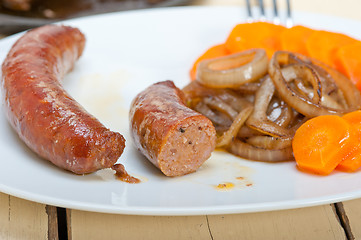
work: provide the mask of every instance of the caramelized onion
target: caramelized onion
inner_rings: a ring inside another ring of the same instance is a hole
[[[286,82],[291,82],[289,81],[294,80],[302,85],[300,89],[301,91],[306,89],[305,85],[307,84],[311,84],[312,88],[311,89],[312,94],[308,94],[305,91],[303,95],[309,98],[312,102],[316,104],[320,104],[322,96],[322,88],[320,78],[316,71],[308,65],[302,63],[300,64],[293,64],[289,66],[282,68],[281,72]]]
[[[286,127],[289,126],[293,119],[293,112],[292,108],[291,108],[286,104],[282,101],[281,103],[282,103],[279,108],[281,112],[277,119],[274,122],[278,125],[282,127]]]
[[[203,102],[199,102],[194,108],[194,109],[202,114],[208,118],[212,121],[216,128],[219,126],[223,126],[227,128],[232,124],[232,120],[224,114],[222,114],[216,113]]]
[[[324,93],[320,99],[321,102],[320,102],[323,106],[336,109],[344,109],[345,107],[344,103],[338,103],[337,100],[328,95],[325,94]],[[305,86],[304,85],[299,79],[296,79],[295,81],[297,89],[300,89],[298,90],[306,95],[304,96],[307,96],[311,98],[313,95],[313,90]]]
[[[274,137],[289,137],[293,135],[293,132],[285,128],[278,125],[274,122],[270,121],[267,117],[266,112],[273,96],[275,91],[275,88],[270,78],[267,78],[262,84],[256,94],[254,105],[254,110],[250,117],[248,118],[247,122],[247,126]]]
[[[244,158],[258,161],[273,162],[285,161],[294,159],[292,152],[292,139],[296,129],[308,119],[316,116],[328,114],[336,114],[340,115],[361,108],[361,97],[360,93],[350,80],[335,70],[316,60],[301,55],[283,51],[279,51],[275,53],[265,70],[262,70],[267,59],[263,50],[254,49],[245,52],[221,58],[210,60],[205,60],[200,63],[197,81],[193,81],[184,88],[187,105],[208,117],[215,126],[217,134],[217,147],[221,147],[234,154]]]
[[[249,83],[248,83],[241,85],[240,86],[236,88],[236,90],[243,94],[254,94],[258,89],[260,85],[260,82],[251,82]]]
[[[252,103],[245,98],[251,98],[252,100],[252,95],[243,95],[245,94],[240,95],[238,92],[231,89],[221,88],[210,88],[205,86],[201,84],[196,81],[193,81],[187,85],[183,88],[183,92],[185,93],[187,105],[192,108],[201,100],[207,97],[211,97],[216,96],[221,99],[228,104],[232,106],[236,110],[241,108],[242,109],[248,106]]]
[[[216,96],[212,96],[214,97],[207,97],[203,99],[204,103],[206,103],[209,107],[214,109],[227,115],[232,119],[234,120],[237,117],[238,113],[229,105],[220,99]]]
[[[244,109],[253,105],[251,102],[246,99],[244,95],[242,96],[236,94],[230,91],[226,93],[223,93],[217,96],[219,98],[230,106],[235,110],[239,112],[243,109]]]
[[[253,107],[247,107],[239,113],[228,130],[226,132],[225,131],[221,137],[217,138],[216,147],[219,147],[228,146],[231,141],[235,138],[238,132],[251,113],[253,109]]]
[[[269,73],[274,84],[280,96],[285,102],[292,107],[302,114],[308,117],[313,117],[322,115],[333,114],[341,115],[350,111],[346,109],[336,109],[324,106],[318,103],[307,97],[303,96],[298,92],[293,89],[283,75],[282,70],[280,66],[295,63],[300,63],[301,60],[299,60],[292,54],[288,52],[281,51],[277,51],[273,56],[270,61],[269,68]],[[337,82],[337,86],[341,86]],[[307,64],[307,68],[310,68]],[[311,77],[312,79],[312,75],[308,75]]]
[[[361,96],[360,92],[352,82],[346,77],[342,74],[336,70],[319,61],[315,59],[311,59],[312,63],[321,67],[327,72],[336,84],[339,89],[342,96],[346,100],[348,107],[348,112],[360,109],[361,107]]]
[[[246,142],[256,147],[266,149],[274,150],[278,149],[282,149],[286,148],[291,147],[292,139],[293,138],[277,138],[269,136],[253,136],[249,138],[248,138]]]
[[[217,88],[236,88],[243,84],[257,80],[268,72],[267,71],[268,59],[265,50],[261,49],[252,49],[246,51],[226,56],[213,59],[203,60],[198,64],[197,73],[197,81],[208,87]]]
[[[229,151],[234,154],[243,158],[249,159],[250,160],[270,162],[279,162],[284,161],[293,160],[293,157],[292,148],[290,147],[282,149],[278,149],[274,150],[259,148],[253,146],[236,139],[229,145],[228,150]]]
[[[246,125],[243,125],[240,129],[237,135],[238,138],[243,138],[241,139],[248,138],[254,136],[259,136],[264,135],[264,134],[256,130],[251,128]]]

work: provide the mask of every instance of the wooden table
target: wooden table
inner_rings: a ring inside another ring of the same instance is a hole
[[[135,216],[95,213],[54,207],[28,201],[0,193],[0,239],[96,239],[207,239],[212,240],[235,239],[331,239],[361,239],[361,199],[326,205],[289,210],[254,213],[227,215],[185,216],[166,216],[162,217],[150,216]],[[355,0],[293,0],[292,5],[294,10],[307,11],[356,19],[361,21],[361,15],[359,11],[361,7],[361,1]],[[244,4],[244,0],[195,0],[193,5],[239,5]],[[283,0],[279,0],[281,6],[284,7]]]

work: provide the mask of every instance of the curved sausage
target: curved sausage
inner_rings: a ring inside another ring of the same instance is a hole
[[[175,86],[173,82],[169,81],[164,81],[152,85],[137,95],[131,104],[130,115],[130,122],[131,134],[137,148],[144,155],[167,176],[178,176],[187,174],[195,171],[201,166],[204,161],[208,159],[215,148],[216,133],[213,124],[209,119],[184,105],[185,98],[183,92]]]
[[[112,167],[122,153],[125,146],[125,141],[122,135],[111,131],[105,127],[94,117],[85,111],[62,87],[61,80],[65,74],[72,69],[75,62],[81,55],[85,44],[85,36],[77,29],[66,26],[48,25],[30,31],[23,35],[12,47],[2,65],[2,86],[5,110],[8,120],[23,141],[36,153],[60,167],[78,174],[90,173],[99,169]]]

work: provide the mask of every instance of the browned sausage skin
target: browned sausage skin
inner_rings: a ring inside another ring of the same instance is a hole
[[[152,85],[137,95],[131,104],[130,113],[130,125],[132,137],[137,148],[156,166],[167,176],[178,176],[187,174],[196,171],[210,156],[215,147],[216,134],[215,129],[210,120],[202,115],[185,106],[184,102],[185,98],[183,92],[175,86],[173,82],[169,81],[164,81]]]
[[[62,87],[61,80],[65,74],[72,69],[75,62],[81,55],[85,44],[85,37],[78,29],[66,26],[48,25],[30,31],[23,35],[12,47],[2,65],[2,84],[5,112],[10,123],[23,141],[36,153],[60,167],[78,174],[90,173],[99,169],[112,167],[125,149],[125,141],[122,135],[111,131],[105,127],[94,117],[85,111]]]

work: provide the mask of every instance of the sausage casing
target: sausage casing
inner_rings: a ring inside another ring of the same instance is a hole
[[[112,167],[125,149],[125,141],[122,135],[111,131],[101,124],[96,118],[85,111],[62,87],[61,80],[65,74],[73,68],[75,61],[79,58],[83,51],[85,43],[85,37],[78,29],[66,26],[47,25],[42,27],[29,31],[20,38],[12,47],[2,65],[2,86],[5,112],[10,123],[23,141],[37,154],[58,166],[78,174],[90,173],[99,169]]]
[[[130,122],[131,134],[136,146],[139,150],[144,155],[167,176],[178,176],[187,174],[196,171],[210,156],[215,147],[216,134],[215,129],[210,120],[204,116],[187,107],[184,102],[185,98],[183,92],[175,86],[173,82],[169,81],[164,81],[152,85],[137,95],[131,104],[130,113]]]

